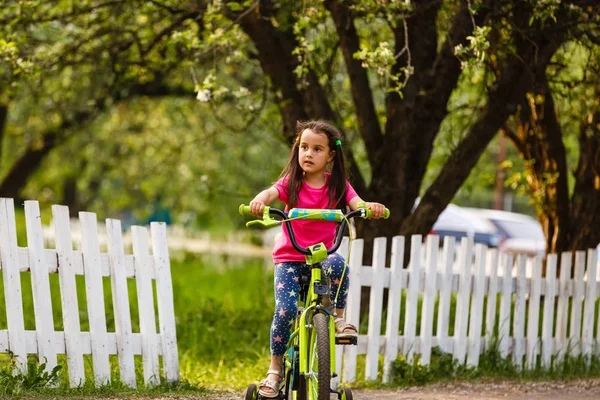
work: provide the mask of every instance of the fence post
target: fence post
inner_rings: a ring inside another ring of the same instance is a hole
[[[582,306],[582,302],[584,295],[584,285],[585,253],[584,251],[577,251],[575,254],[575,268],[573,282],[573,292],[571,310],[571,316],[569,338],[571,349],[571,355],[578,356],[581,351],[581,328]]]
[[[158,345],[158,338],[156,334],[156,324],[152,283],[153,264],[149,249],[149,237],[147,228],[138,226],[132,226],[132,241],[134,257],[134,266],[136,278],[136,286],[140,323],[140,328],[142,347],[144,382],[152,387],[160,383],[159,374]]]
[[[589,249],[587,253],[586,287],[584,309],[582,341],[582,354],[586,357],[586,361],[588,364],[591,362],[594,326],[595,306],[597,295],[597,284],[596,280],[597,270],[596,258],[597,254],[595,250]]]
[[[125,259],[122,234],[120,221],[115,219],[106,219],[106,225],[108,244],[109,260],[113,305],[115,321],[115,327],[117,342],[117,351],[119,363],[120,378],[123,383],[128,386],[134,388],[136,387],[136,380],[132,342],[132,334],[131,317],[129,305],[129,299],[125,266]]]
[[[481,346],[481,337],[483,318],[483,306],[485,287],[485,276],[486,246],[477,243],[476,247],[475,270],[473,289],[470,312],[470,318],[468,344],[467,365],[474,367],[478,365]]]
[[[485,317],[485,335],[491,338],[494,334],[494,329],[496,326],[496,309],[498,297],[498,249],[488,249],[487,253],[486,268],[489,272],[488,281],[487,303]]]
[[[383,290],[383,280],[385,271],[386,249],[387,238],[380,237],[374,239],[372,273],[372,283],[370,292],[368,326],[368,334],[367,353],[365,371],[365,378],[368,380],[376,380],[378,374],[379,348],[381,325]]]
[[[398,343],[400,315],[402,304],[401,305],[402,295],[402,288],[401,275],[403,267],[404,251],[404,236],[395,236],[392,240],[390,278],[390,284],[388,294],[388,301],[386,327],[386,338],[384,356],[384,365],[383,382],[388,383],[391,379],[391,369],[392,363],[396,360],[398,352]]]
[[[499,342],[499,351],[502,357],[506,358],[509,353],[511,317],[512,289],[512,280],[513,256],[511,255],[503,254],[501,258],[502,272],[503,272],[502,276],[501,297],[498,334]]]
[[[458,265],[460,269],[459,274],[460,274],[457,300],[455,324],[454,337],[454,347],[453,356],[461,365],[465,362],[465,358],[467,350],[467,332],[469,313],[469,303],[471,291],[472,247],[472,239],[465,237],[461,239],[461,245],[458,256]]]
[[[527,267],[527,259],[525,255],[520,254],[517,258],[517,277],[516,294],[514,310],[513,337],[513,341],[514,345],[513,350],[513,359],[515,366],[519,369],[521,369],[523,364],[525,332],[526,299],[528,290],[527,285],[526,271]]]
[[[421,362],[422,365],[429,365],[431,356],[431,344],[434,314],[433,314],[436,290],[437,266],[437,256],[439,249],[439,236],[435,235],[428,235],[426,239],[426,252],[427,256],[425,274],[424,291],[421,314],[420,344]]]
[[[598,283],[600,283],[600,245],[599,243],[595,250],[596,256],[596,278],[595,278]],[[599,349],[600,347],[600,315],[597,319],[596,340],[595,342]],[[596,288],[598,298],[599,296],[600,298],[600,292],[598,288]]]
[[[566,340],[567,336],[568,309],[569,295],[569,288],[571,269],[571,252],[563,252],[561,255],[561,260],[559,283],[559,291],[557,311],[556,330],[556,347],[555,351],[556,355],[556,361],[560,362],[564,356],[567,349],[568,344]]]
[[[418,299],[420,279],[420,269],[422,235],[413,235],[411,239],[411,249],[410,266],[408,278],[408,292],[406,304],[406,311],[404,329],[404,335],[403,352],[406,356],[406,360],[411,365],[415,351],[416,324],[418,305]]]
[[[351,255],[350,259],[351,271],[351,275],[349,293],[347,300],[346,314],[347,321],[358,327],[360,326],[361,282],[363,249],[364,244],[363,239],[355,239],[351,245]],[[344,381],[350,383],[355,382],[356,372],[357,346],[345,346],[344,367],[343,373]]]
[[[488,249],[487,255],[486,266],[488,267],[489,273],[488,281],[489,281],[487,296],[486,319],[484,335],[492,339],[494,333],[496,318],[498,287],[498,262],[499,262],[497,249]]]
[[[452,268],[454,263],[455,247],[455,238],[452,236],[445,236],[442,254],[442,272],[440,282],[441,285],[439,299],[438,310],[437,331],[438,343],[444,352],[449,352],[450,342],[448,337],[450,303],[453,280],[453,272]]]
[[[335,345],[335,364],[331,366],[335,367],[336,376],[331,378],[330,384],[332,389],[336,390],[339,388],[342,375],[343,365],[343,357],[344,345]],[[349,249],[349,237],[344,237],[340,246],[337,251],[338,254],[345,258],[347,257]],[[350,269],[350,275],[348,275],[348,271],[346,271],[346,275],[349,279],[352,272],[352,267],[349,263],[350,260],[346,260]],[[344,316],[347,318],[347,315]]]
[[[84,383],[85,379],[85,372],[83,358],[82,346],[80,338],[80,323],[78,302],[74,267],[73,262],[73,250],[68,207],[65,206],[53,205],[52,208],[55,233],[55,243],[59,268],[59,278],[62,308],[64,333],[65,337],[65,346],[70,387],[76,387]]]
[[[81,227],[83,260],[88,311],[93,367],[95,382],[98,386],[109,383],[111,379],[110,372],[109,355],[107,345],[107,333],[102,276],[96,214],[88,212],[79,212]]]
[[[9,350],[14,354],[18,367],[22,372],[27,372],[27,357],[26,348],[22,297],[20,273],[18,263],[18,249],[14,207],[14,203],[13,199],[7,198],[0,198],[0,262],[2,270],[8,329]]]
[[[554,351],[554,344],[553,331],[555,310],[556,292],[556,276],[557,254],[551,254],[547,256],[546,267],[546,288],[544,298],[542,337],[541,364],[542,368],[547,369],[551,368],[551,362]]]
[[[538,337],[540,301],[542,274],[542,257],[535,257],[533,261],[533,269],[531,279],[531,288],[529,298],[529,303],[527,329],[526,362],[527,369],[535,369],[537,358],[539,337]]]
[[[179,365],[175,325],[172,279],[171,278],[169,253],[167,241],[166,228],[166,224],[161,222],[151,222],[152,245],[155,264],[156,276],[156,285],[159,316],[159,323],[161,331],[163,353],[163,362],[165,379],[170,382],[178,382],[180,378],[179,371]]]
[[[36,333],[39,361],[41,363],[46,363],[46,371],[51,372],[57,364],[57,358],[56,351],[54,347],[54,325],[52,309],[52,299],[50,293],[50,286],[48,274],[48,268],[46,263],[40,211],[39,206],[37,201],[25,201],[25,208],[27,243],[31,272],[32,293],[33,295]]]

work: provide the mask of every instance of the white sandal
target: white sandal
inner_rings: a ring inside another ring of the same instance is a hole
[[[334,321],[336,332],[336,337],[343,338],[348,338],[357,337],[358,333],[357,327],[347,322],[342,318],[336,318]],[[355,332],[346,332],[347,329],[351,329]]]
[[[281,371],[271,369],[267,371],[267,375],[272,374],[279,376],[280,379],[276,381],[265,378],[259,384],[259,388],[258,392],[262,397],[269,398],[274,398],[278,396],[280,391],[284,385],[284,380]],[[260,388],[263,387],[270,388],[274,392],[266,392]]]

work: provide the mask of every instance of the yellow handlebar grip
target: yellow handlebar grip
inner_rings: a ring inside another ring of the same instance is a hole
[[[371,218],[371,211],[370,209],[366,209],[366,203],[364,202],[359,202],[357,205],[358,208],[365,208],[366,210],[366,219]],[[390,210],[387,208],[385,208],[384,219],[388,219],[390,215]]]
[[[238,210],[240,215],[250,215],[250,207],[243,204],[241,204]]]

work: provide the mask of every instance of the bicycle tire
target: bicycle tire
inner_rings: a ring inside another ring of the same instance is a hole
[[[258,398],[257,386],[251,383],[247,389],[245,396],[245,400],[257,400]]]
[[[312,323],[313,325],[310,336],[309,343],[308,365],[310,377],[306,380],[308,393],[318,400],[330,400],[330,394],[331,369],[330,360],[330,341],[328,329],[328,316],[322,313],[316,313],[313,317]]]
[[[353,396],[352,392],[350,388],[344,388],[343,391],[343,399],[346,400],[353,400]]]

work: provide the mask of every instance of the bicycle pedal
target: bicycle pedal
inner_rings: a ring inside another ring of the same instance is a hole
[[[354,336],[355,337],[336,337],[335,340],[335,344],[338,345],[357,345],[358,343],[358,337]]]

